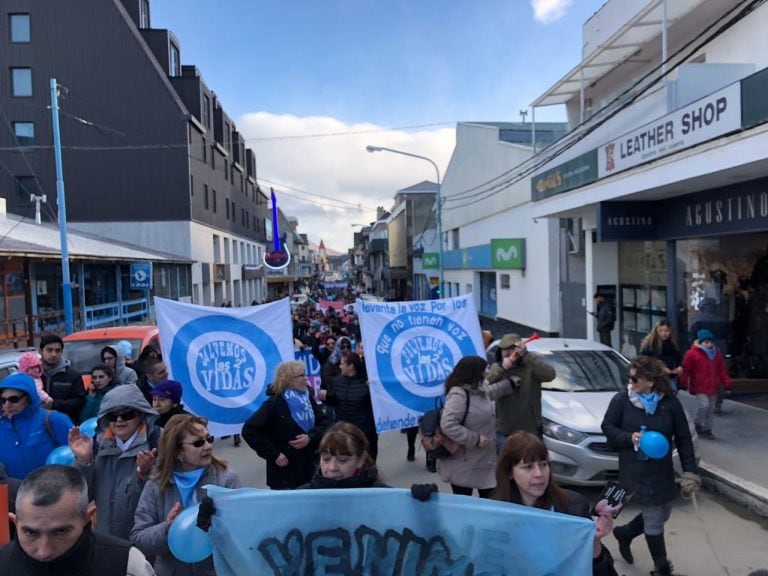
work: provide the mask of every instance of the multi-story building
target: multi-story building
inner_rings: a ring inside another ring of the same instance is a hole
[[[195,66],[182,65],[182,46],[170,30],[151,28],[150,0],[109,0],[99,1],[10,0],[0,5],[0,69],[3,76],[0,104],[7,129],[0,131],[0,159],[6,168],[0,175],[0,194],[6,198],[9,212],[28,215],[33,208],[29,194],[47,194],[46,216],[56,211],[56,178],[51,150],[52,135],[50,79],[57,80],[67,215],[70,227],[193,260],[190,295],[193,302],[204,304],[262,301],[266,293],[264,278],[258,267],[264,254],[268,216],[267,203],[256,182],[256,158],[222,104]]]

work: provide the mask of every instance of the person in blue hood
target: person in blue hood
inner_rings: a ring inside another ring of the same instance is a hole
[[[0,417],[0,461],[5,467],[8,476],[23,479],[32,471],[46,464],[46,460],[51,451],[60,446],[67,445],[68,432],[73,425],[69,417],[62,413],[43,408],[37,391],[34,379],[24,373],[14,373],[0,382],[0,402],[2,402],[2,413]]]

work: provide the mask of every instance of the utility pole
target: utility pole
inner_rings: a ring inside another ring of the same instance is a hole
[[[62,292],[65,321],[65,334],[71,334],[74,330],[72,296],[68,254],[66,205],[62,163],[58,100],[58,88],[56,79],[52,77],[50,81],[51,95],[51,104],[56,176],[58,215],[60,231],[62,280]]]

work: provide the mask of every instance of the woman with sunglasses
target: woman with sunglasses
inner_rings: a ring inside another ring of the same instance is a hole
[[[0,463],[4,464],[9,477],[23,479],[33,470],[45,464],[48,456],[56,447],[66,445],[68,432],[72,424],[70,418],[65,414],[43,408],[37,392],[34,379],[27,374],[17,373],[10,375],[0,382],[0,400],[2,412],[0,416]]]
[[[80,422],[84,422],[89,419],[97,416],[103,399],[107,392],[116,387],[119,383],[115,380],[114,371],[111,366],[104,364],[98,364],[91,371],[91,388],[86,395],[86,403],[79,415]]]
[[[275,378],[270,387],[271,394],[258,410],[245,424],[242,431],[242,437],[257,454],[266,461],[266,483],[273,490],[294,489],[307,483],[311,478],[314,471],[314,454],[325,429],[325,416],[316,403],[307,386],[306,368],[304,361],[287,361],[278,365]]]
[[[627,524],[613,529],[622,556],[630,565],[634,560],[630,546],[633,539],[644,534],[658,576],[672,575],[672,566],[667,557],[663,526],[670,516],[671,504],[677,493],[671,448],[663,458],[649,458],[639,449],[642,435],[644,430],[659,432],[677,449],[683,472],[681,486],[685,491],[695,492],[700,486],[693,445],[686,415],[680,402],[671,389],[664,362],[647,356],[637,356],[629,365],[629,383],[626,391],[619,392],[612,398],[602,423],[602,429],[612,447],[619,451],[619,482],[627,492],[633,494],[632,502],[640,507],[641,512]]]
[[[69,445],[76,458],[76,464],[86,478],[89,488],[89,497],[94,500],[98,510],[98,521],[94,530],[127,540],[133,526],[135,509],[144,486],[149,478],[155,457],[161,430],[153,424],[158,414],[148,403],[137,386],[120,385],[105,394],[98,413],[98,425],[97,436],[93,440],[80,432],[79,427],[73,427],[69,434]]]
[[[135,514],[135,522],[129,538],[145,555],[155,557],[154,567],[158,576],[184,575],[189,574],[215,576],[215,571],[211,557],[198,564],[183,563],[170,553],[167,541],[167,534],[176,517],[185,509],[198,503],[206,495],[203,486],[214,485],[229,488],[241,488],[241,483],[238,474],[213,454],[213,438],[207,430],[208,419],[192,415],[173,415],[164,427],[155,468],[141,495]]]
[[[589,506],[583,496],[575,492],[560,488],[551,477],[548,451],[542,440],[535,435],[524,431],[519,431],[508,436],[501,448],[496,469],[496,488],[493,494],[495,500],[586,518],[590,518]],[[606,547],[602,545],[601,539],[610,533],[613,524],[609,509],[605,514],[598,517],[595,521],[595,530],[592,571],[593,576],[617,576],[612,556]]]

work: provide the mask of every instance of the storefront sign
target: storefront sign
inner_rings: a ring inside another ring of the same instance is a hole
[[[439,253],[426,253],[426,252],[422,254],[421,261],[423,270],[430,270],[428,269],[438,270],[440,266]]]
[[[130,266],[130,290],[151,290],[152,286],[152,262],[132,262]]]
[[[454,250],[444,252],[444,269],[492,269],[490,244],[481,245]]]
[[[532,200],[536,201],[580,187],[595,181],[598,177],[597,164],[597,150],[592,150],[534,177],[531,181],[532,193]]]
[[[491,239],[491,253],[492,267],[495,269],[524,269],[526,260],[525,257],[525,239]]]
[[[656,204],[651,202],[601,202],[598,206],[598,224],[597,235],[598,241],[651,240],[656,238]]]
[[[696,145],[741,128],[741,84],[737,82],[727,87],[601,146],[598,149],[598,175],[602,178],[643,163],[651,161]]]

